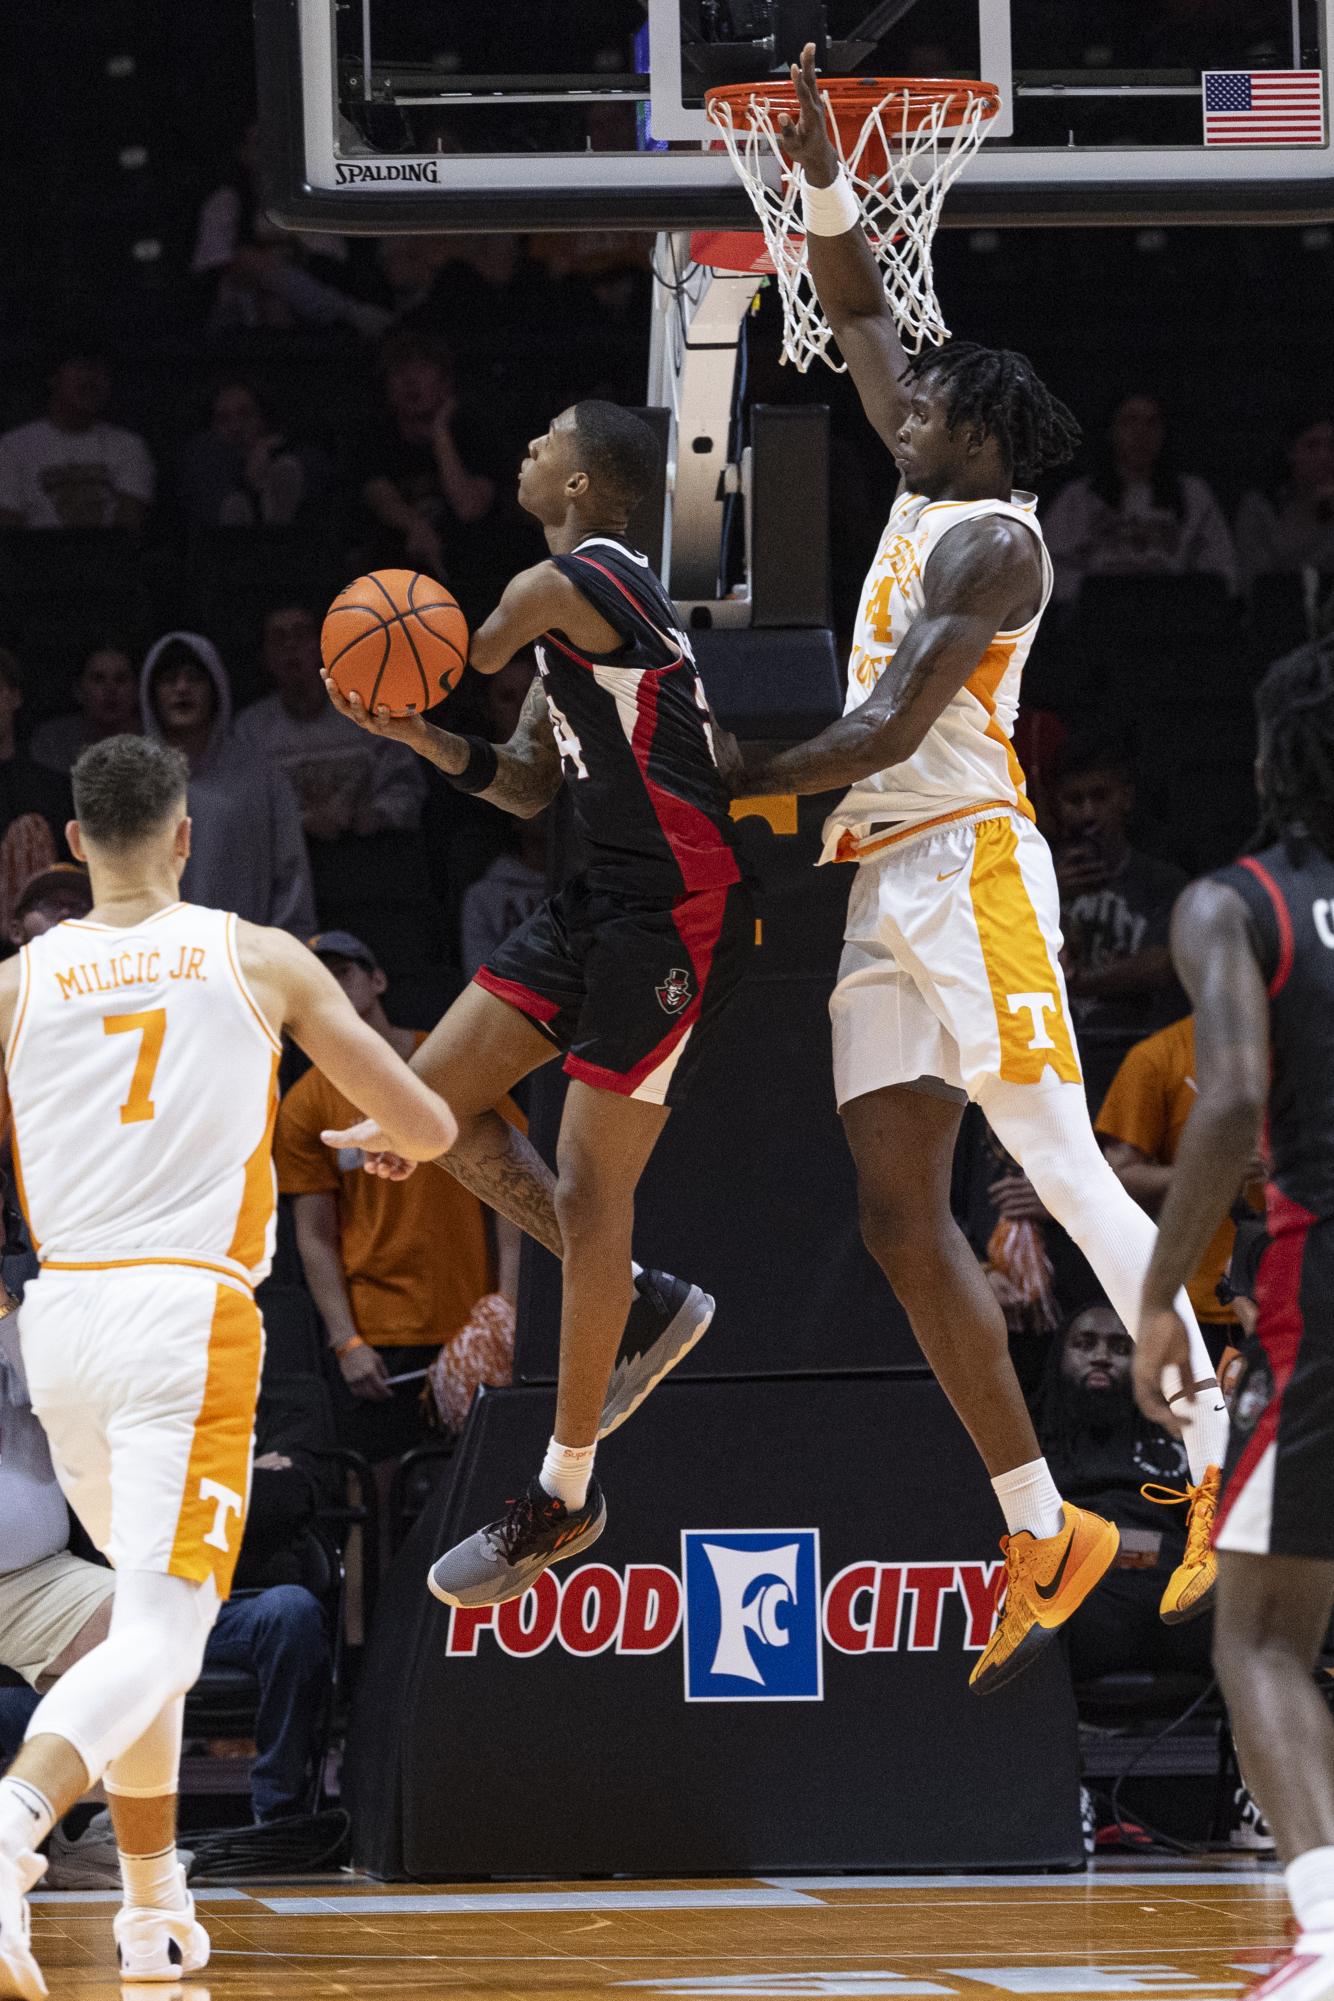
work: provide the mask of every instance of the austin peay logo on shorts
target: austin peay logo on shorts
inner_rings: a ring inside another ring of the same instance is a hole
[[[691,972],[685,968],[673,968],[655,990],[660,1005],[668,1015],[677,1015],[686,1007],[693,995]]]

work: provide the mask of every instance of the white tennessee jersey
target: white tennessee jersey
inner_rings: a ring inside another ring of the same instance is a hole
[[[951,700],[912,757],[855,783],[825,823],[822,860],[857,860],[880,851],[887,841],[982,812],[1009,809],[1034,817],[1012,741],[1024,665],[1052,591],[1053,571],[1037,519],[1035,496],[1017,492],[1009,502],[993,498],[960,503],[935,501],[906,492],[895,501],[864,586],[850,659],[845,714],[856,710],[873,692],[924,604],[923,578],[929,558],[944,536],[964,522],[992,515],[1018,520],[1036,536],[1041,551],[1043,582],[1039,611],[1020,629],[998,632],[968,681]]]
[[[20,1200],[42,1263],[53,1270],[165,1262],[195,1265],[252,1286],[267,1272],[271,1253],[276,1190],[271,1151],[281,1045],[251,995],[241,970],[235,915],[181,902],[127,929],[81,919],[65,921],[23,948],[18,1002],[5,1062],[14,1126],[14,1159]]]

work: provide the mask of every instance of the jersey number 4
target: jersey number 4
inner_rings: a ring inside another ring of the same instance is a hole
[[[161,1054],[166,1024],[166,1008],[158,1008],[148,1011],[104,1018],[104,1032],[109,1035],[137,1033],[141,1038],[128,1097],[120,1108],[120,1123],[127,1124],[151,1121],[156,1115],[151,1092]]]

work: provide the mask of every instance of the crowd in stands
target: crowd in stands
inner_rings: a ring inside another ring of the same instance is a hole
[[[280,234],[262,217],[250,131],[202,206],[188,264],[200,361],[188,380],[126,390],[97,344],[95,314],[73,339],[48,342],[30,401],[0,434],[0,932],[10,949],[89,904],[65,843],[70,767],[83,747],[126,729],[163,737],[188,757],[193,840],[184,894],[312,939],[363,1017],[403,1055],[544,890],[547,826],[509,821],[453,790],[403,748],[356,731],[329,708],[319,674],[321,607],[348,576],[379,564],[422,568],[451,586],[474,621],[542,544],[512,499],[525,439],[581,394],[641,401],[647,349],[648,246],[641,238],[391,238],[378,245]],[[1255,669],[1323,615],[1334,577],[1334,417],[1317,407],[1293,420],[1271,474],[1226,505],[1199,471],[1164,399],[1141,383],[1104,415],[1086,408],[1087,461],[1043,500],[1058,596],[1033,664],[1024,754],[1062,888],[1067,975],[1097,1130],[1123,1184],[1152,1214],[1162,1202],[1193,1089],[1191,1023],[1166,950],[1170,910],[1189,874],[1234,852],[1254,817],[1248,687]],[[288,1239],[281,1279],[313,1300],[329,1359],[333,1438],[383,1470],[428,1438],[420,1378],[441,1347],[479,1356],[474,1379],[502,1377],[517,1293],[517,1243],[450,1177],[424,1170],[401,1185],[371,1179],[320,1142],[352,1109],[310,1071],[285,1092],[275,1142]],[[977,1119],[964,1130],[957,1205],[1005,1308],[1058,1483],[1121,1522],[1129,1563],[1074,1623],[1076,1680],[1132,1660],[1206,1668],[1209,1624],[1167,1629],[1150,1609],[1181,1548],[1169,1514],[1137,1497],[1143,1480],[1184,1483],[1181,1448],[1138,1418],[1128,1389],[1128,1339],[1019,1170],[997,1152]],[[236,1603],[213,1633],[209,1662],[247,1665],[259,1684],[252,1808],[260,1820],[293,1813],[308,1798],[334,1635],[300,1565],[328,1480],[282,1410],[262,1404],[259,1470]],[[14,1653],[1,1623],[0,1758],[30,1694],[92,1644],[106,1611],[107,1575],[76,1550],[38,1437],[16,1454],[26,1401],[15,1354],[0,1352],[6,1454],[0,1484],[0,1584],[59,1577],[71,1610],[42,1651]],[[459,725],[501,741],[512,731],[533,667],[522,659],[480,688],[469,675],[451,700]],[[1194,1303],[1219,1351],[1242,1335],[1227,1278],[1236,1224],[1226,1225],[1197,1276]],[[836,404],[835,457],[862,512],[847,541],[878,533],[883,511]],[[1245,1223],[1264,1175],[1260,1161],[1235,1213]],[[855,606],[841,590],[834,616],[845,629]],[[149,441],[129,416],[152,405]]]

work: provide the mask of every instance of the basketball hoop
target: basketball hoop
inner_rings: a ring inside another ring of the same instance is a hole
[[[971,80],[843,77],[824,81],[821,86],[832,137],[861,206],[866,233],[882,273],[885,293],[906,347],[913,352],[949,337],[932,285],[932,244],[946,193],[982,141],[987,124],[1001,108],[996,86]],[[800,106],[790,84],[765,82],[715,87],[705,93],[705,107],[756,210],[784,306],[784,355],[803,373],[817,356],[841,371],[828,352],[833,337],[810,280],[800,214],[801,176],[784,154],[778,128],[785,115],[796,123]],[[776,188],[767,175],[774,162],[779,170]]]

